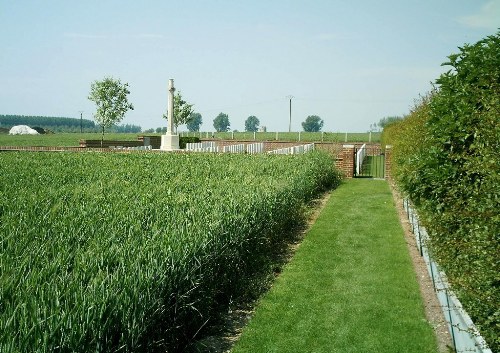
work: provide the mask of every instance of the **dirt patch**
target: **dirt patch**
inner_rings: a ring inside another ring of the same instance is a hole
[[[428,321],[433,327],[438,343],[438,349],[440,353],[447,353],[454,352],[451,338],[445,318],[437,297],[423,257],[421,256],[416,243],[415,237],[411,230],[411,226],[403,206],[403,199],[397,190],[394,185],[390,185],[392,192],[394,201],[405,235],[405,239],[414,268],[419,286],[425,309],[425,314]]]

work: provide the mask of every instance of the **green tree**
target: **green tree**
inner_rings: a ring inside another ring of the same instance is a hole
[[[121,121],[128,110],[132,110],[134,109],[132,104],[128,102],[127,96],[130,92],[128,89],[128,83],[122,84],[119,79],[114,79],[111,77],[106,77],[101,81],[94,81],[91,85],[91,91],[88,99],[92,101],[96,104],[97,108],[94,118],[101,127],[102,130],[101,147],[103,142],[105,129],[108,128]]]
[[[304,131],[309,132],[318,132],[322,129],[324,122],[319,116],[315,115],[311,115],[306,118],[306,119],[302,124]]]
[[[217,132],[225,132],[229,131],[230,125],[229,118],[227,114],[221,112],[213,121],[213,125]]]
[[[245,131],[251,132],[255,132],[258,131],[258,127],[260,123],[259,119],[255,116],[250,116],[246,119],[245,124]]]
[[[188,120],[186,124],[187,127],[190,132],[199,131],[200,127],[200,126],[202,123],[202,115],[199,113],[195,113],[193,112]]]
[[[178,92],[174,96],[174,112],[173,114],[174,124],[176,131],[179,125],[187,124],[189,121],[193,112],[193,104],[190,104],[182,98],[182,95],[180,91],[176,91]],[[163,114],[163,118],[167,119],[168,115],[168,111],[167,114]]]

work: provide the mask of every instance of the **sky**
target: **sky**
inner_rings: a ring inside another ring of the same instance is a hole
[[[221,112],[228,114],[232,130],[243,131],[246,118],[254,114],[269,131],[288,131],[290,117],[288,96],[292,94],[291,131],[302,131],[301,123],[310,115],[318,115],[324,122],[323,131],[346,132],[364,132],[385,116],[405,116],[419,97],[432,89],[432,83],[449,68],[441,66],[450,54],[459,52],[459,47],[496,33],[500,27],[500,0],[198,0],[164,1],[110,0],[0,0],[0,114],[55,116],[80,118],[93,119],[95,104],[88,99],[91,83],[109,76],[129,84],[129,101],[135,106],[120,123],[140,125],[144,129],[166,126],[166,120],[162,118],[168,103],[168,80],[173,78],[176,89],[203,117],[202,131],[214,131],[213,120]]]

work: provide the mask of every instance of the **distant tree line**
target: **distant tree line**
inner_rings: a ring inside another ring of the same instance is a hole
[[[75,128],[79,129],[81,124],[84,129],[94,129],[97,127],[93,121],[86,119],[82,119],[82,121],[79,119],[63,117],[32,116],[14,115],[0,115],[0,126],[5,127],[11,127],[17,125],[39,126],[45,128],[51,129],[55,129],[60,127]]]
[[[10,128],[16,125],[26,125],[32,127],[39,127],[50,130],[54,132],[80,132],[82,127],[83,132],[100,132],[100,127],[94,121],[86,119],[59,117],[35,116],[11,115],[0,115],[0,127],[6,128]],[[142,131],[142,127],[131,124],[126,124],[124,125],[115,125],[109,128],[109,132],[124,133],[138,133]]]

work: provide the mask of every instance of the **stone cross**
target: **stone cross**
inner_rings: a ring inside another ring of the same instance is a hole
[[[174,81],[173,79],[169,79],[169,85],[168,83],[169,88],[169,92],[168,109],[167,117],[168,123],[167,130],[170,134],[174,134],[174,94],[175,90],[174,85]]]
[[[174,133],[174,94],[175,90],[174,86],[173,79],[169,79],[168,111],[167,114],[168,123],[167,128],[167,132],[161,136],[161,141],[160,150],[170,151],[179,150],[179,136]]]

